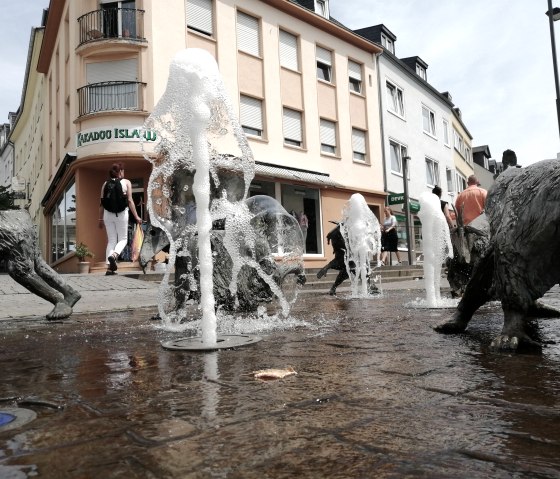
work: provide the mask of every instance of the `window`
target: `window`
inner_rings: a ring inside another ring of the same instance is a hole
[[[315,9],[315,13],[316,13],[322,16],[322,17],[329,18],[328,0],[315,0],[315,6],[314,4]]]
[[[471,149],[464,144],[464,156],[467,163],[472,164]]]
[[[391,168],[392,172],[398,173],[402,175],[403,171],[402,158],[407,156],[407,151],[406,147],[394,141],[390,141],[390,146]]]
[[[263,123],[262,100],[242,95],[240,97],[240,122],[244,132],[248,135],[255,136],[261,138],[263,135]]]
[[[299,72],[298,38],[290,33],[281,30],[280,33],[279,43],[280,49],[280,63],[282,67],[288,68]]]
[[[426,177],[427,185],[432,187],[438,185],[439,185],[439,167],[437,162],[427,157],[425,158],[426,164]]]
[[[99,111],[122,110],[134,110],[139,108],[138,73],[137,59],[133,59],[91,63],[86,64],[86,80],[89,86],[86,97],[82,99],[84,103],[80,105],[80,114],[91,113]]]
[[[136,9],[135,0],[120,0],[122,1],[103,2],[101,4],[103,27],[103,35],[108,38],[127,37],[136,37]]]
[[[365,131],[354,128],[352,128],[352,138],[353,156],[353,160],[361,162],[366,162],[366,136]]]
[[[332,121],[321,119],[320,122],[320,130],[321,152],[334,155],[336,152],[336,124]]]
[[[386,48],[389,51],[394,54],[395,53],[394,46],[394,42],[384,34],[381,34],[381,40],[382,46]]]
[[[427,79],[426,70],[424,67],[418,64],[416,64],[416,72],[418,76],[425,80]]]
[[[446,146],[450,146],[449,137],[449,125],[447,120],[443,119],[442,121],[443,125],[443,129],[444,143]]]
[[[423,128],[424,132],[432,136],[436,136],[435,123],[435,113],[424,105],[422,107],[423,124]]]
[[[302,113],[298,111],[286,108],[283,108],[283,125],[284,143],[287,145],[301,147],[303,146],[302,135]]]
[[[359,63],[349,60],[348,64],[349,84],[349,90],[358,93],[362,93],[362,67]]]
[[[404,117],[404,108],[403,91],[392,83],[387,80],[386,86],[387,90],[388,104],[388,110],[396,114],[401,117]]]
[[[300,225],[303,225],[302,214],[307,218],[307,230],[302,229],[304,241],[304,254],[322,254],[322,240],[320,194],[319,189],[314,189],[303,186],[259,180],[253,180],[250,185],[249,196],[264,195],[274,198],[288,211],[292,213]],[[288,254],[286,242],[282,240],[282,228],[274,227],[266,232],[270,235],[270,246],[273,252],[279,254]]]
[[[190,29],[209,36],[213,36],[213,7],[212,0],[187,0],[186,5],[186,13],[187,27]]]
[[[454,147],[459,153],[463,154],[463,139],[461,135],[454,129]]]
[[[239,11],[237,13],[237,32],[238,50],[260,57],[260,27],[258,19]]]
[[[56,261],[75,249],[76,244],[75,240],[76,228],[76,197],[75,184],[73,181],[66,189],[57,202],[55,209],[52,213],[51,218],[51,261]]]
[[[460,192],[467,188],[467,181],[465,177],[461,174],[457,172],[456,172],[455,176],[456,182],[457,192]]]
[[[454,194],[455,191],[453,177],[454,179],[454,172],[452,169],[446,168],[446,172],[447,188],[449,194]]]
[[[327,82],[331,82],[332,76],[332,52],[321,47],[317,46],[316,54],[317,72],[317,79],[323,80]]]

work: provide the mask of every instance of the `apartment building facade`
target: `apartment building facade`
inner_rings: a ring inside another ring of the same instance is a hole
[[[145,159],[142,145],[157,140],[157,132],[142,132],[143,123],[166,88],[170,60],[183,48],[202,48],[214,55],[256,160],[256,175],[249,193],[273,195],[289,211],[304,212],[309,220],[305,260],[307,267],[321,266],[332,257],[325,238],[331,226],[329,220],[339,220],[343,205],[354,192],[360,192],[379,218],[385,199],[375,56],[381,52],[380,47],[328,19],[328,2],[297,3],[285,0],[166,0],[165,5],[149,0],[108,1],[104,0],[65,1],[51,0],[38,56],[33,60],[37,74],[36,100],[41,104],[42,135],[31,135],[26,150],[43,152],[33,157],[36,165],[23,168],[23,156],[16,155],[16,166],[26,178],[39,177],[31,183],[31,210],[40,228],[42,254],[59,271],[74,271],[77,263],[72,251],[78,242],[86,242],[99,259],[104,257],[105,233],[97,224],[100,190],[111,164],[118,161],[125,163],[125,174],[132,182],[134,200],[144,219],[148,219],[145,204],[151,164]],[[29,115],[18,121],[21,134],[15,150],[35,121],[33,104]]]
[[[404,179],[403,175],[404,161],[408,162],[408,189],[412,216],[410,222],[413,236],[416,240],[412,244],[414,251],[421,251],[421,223],[415,214],[419,208],[418,199],[422,193],[432,190],[436,185],[442,187],[442,199],[451,203],[456,192],[455,179],[457,169],[452,137],[455,119],[454,106],[449,95],[440,93],[428,81],[427,72],[428,64],[418,56],[399,59],[396,54],[396,36],[384,24],[354,30],[360,35],[383,46],[383,54],[377,57],[378,61],[380,108],[386,189],[388,193],[388,201],[399,222],[399,249],[404,250],[408,247],[404,211]],[[453,183],[448,182],[449,177],[453,178]]]

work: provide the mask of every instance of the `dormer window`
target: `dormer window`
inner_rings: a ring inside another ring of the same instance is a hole
[[[381,34],[381,42],[383,47],[384,47],[389,51],[394,54],[395,53],[394,44],[394,43],[390,38],[383,34]]]
[[[416,64],[416,71],[417,75],[421,77],[422,79],[427,80],[426,69],[422,66],[420,64]]]
[[[315,12],[325,18],[329,18],[329,15],[328,0],[315,0]]]

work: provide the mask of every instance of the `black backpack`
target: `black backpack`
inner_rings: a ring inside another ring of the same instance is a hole
[[[103,208],[109,212],[117,214],[125,210],[128,204],[127,196],[123,192],[119,178],[111,178],[106,182],[101,201]]]

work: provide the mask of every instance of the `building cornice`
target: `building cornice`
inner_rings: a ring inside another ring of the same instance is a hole
[[[46,22],[45,32],[37,66],[37,71],[44,74],[48,73],[49,68],[51,61],[58,34],[58,30],[60,25],[65,4],[65,0],[50,0],[48,9],[47,24]]]
[[[340,39],[371,54],[378,54],[382,52],[382,48],[339,24],[333,22],[289,0],[261,0],[265,3],[270,5],[278,10],[288,14],[303,21]]]

